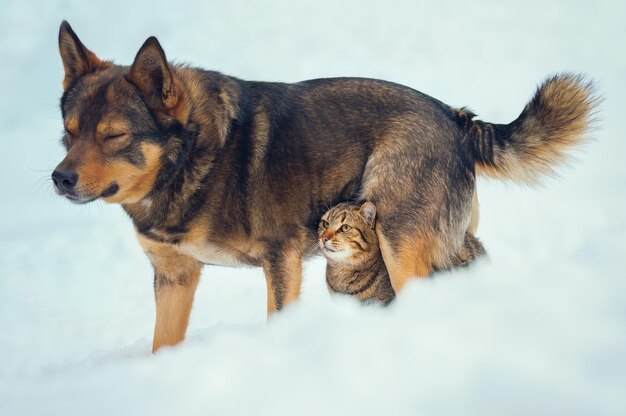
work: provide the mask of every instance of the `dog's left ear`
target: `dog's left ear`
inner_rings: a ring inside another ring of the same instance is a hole
[[[64,68],[65,74],[63,82],[63,89],[67,90],[75,80],[82,76],[100,69],[106,69],[111,63],[99,59],[96,55],[84,46],[67,21],[62,21],[59,31],[59,48]]]
[[[168,63],[164,52],[156,37],[150,37],[145,42],[138,52],[127,76],[127,80],[132,83],[141,91],[147,104],[159,113],[164,113],[174,117],[185,123],[185,116],[182,86],[177,79],[173,70]]]
[[[370,202],[366,202],[361,205],[359,212],[365,220],[368,226],[369,226],[373,229],[375,228],[376,208],[374,204]]]

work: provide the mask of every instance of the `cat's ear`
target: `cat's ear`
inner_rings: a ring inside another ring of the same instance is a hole
[[[359,211],[361,215],[365,220],[368,226],[369,226],[373,229],[375,228],[376,208],[374,204],[370,202],[365,202],[360,207]]]

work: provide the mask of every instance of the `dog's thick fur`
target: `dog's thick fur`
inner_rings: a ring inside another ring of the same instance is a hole
[[[475,172],[506,179],[533,181],[565,158],[567,151],[585,140],[595,103],[591,85],[575,75],[558,75],[546,80],[518,118],[507,126],[477,121],[468,110],[456,110],[411,88],[379,80],[352,78],[321,79],[289,84],[245,81],[210,71],[168,63],[156,38],[147,39],[130,67],[103,61],[85,47],[65,21],[60,27],[59,44],[65,71],[61,106],[66,132],[63,142],[68,152],[53,174],[56,191],[74,202],[88,202],[98,198],[121,204],[133,221],[140,242],[154,266],[157,315],[153,348],[175,344],[183,340],[202,263],[262,266],[267,280],[268,314],[299,298],[302,260],[315,245],[317,224],[325,210],[337,202],[367,200],[377,204],[381,250],[397,293],[411,276],[426,276],[433,270],[445,268],[460,256],[466,230],[476,231]]]

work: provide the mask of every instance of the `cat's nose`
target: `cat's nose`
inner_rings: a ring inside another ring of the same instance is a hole
[[[328,241],[328,237],[327,236],[323,236],[322,235],[321,240],[323,244],[327,242]]]

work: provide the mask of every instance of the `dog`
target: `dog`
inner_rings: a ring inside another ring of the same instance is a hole
[[[478,218],[475,182],[477,173],[503,179],[533,183],[567,158],[568,150],[586,141],[598,100],[591,82],[576,74],[560,74],[546,79],[517,119],[507,125],[479,121],[468,109],[456,109],[408,87],[380,80],[357,78],[315,79],[292,84],[245,81],[216,72],[169,63],[156,37],[148,38],[129,67],[102,60],[84,46],[66,21],[60,25],[59,46],[64,69],[61,109],[65,130],[62,142],[68,153],[51,175],[56,193],[77,204],[99,199],[120,204],[133,221],[138,240],[153,265],[156,312],[153,351],[183,341],[202,264],[262,266],[266,278],[268,316],[299,298],[303,258],[315,253],[317,225],[326,209],[340,202],[370,201],[376,204],[381,251],[395,292],[399,293],[410,278],[427,276],[434,270],[448,268],[460,252],[466,231],[474,233]]]

